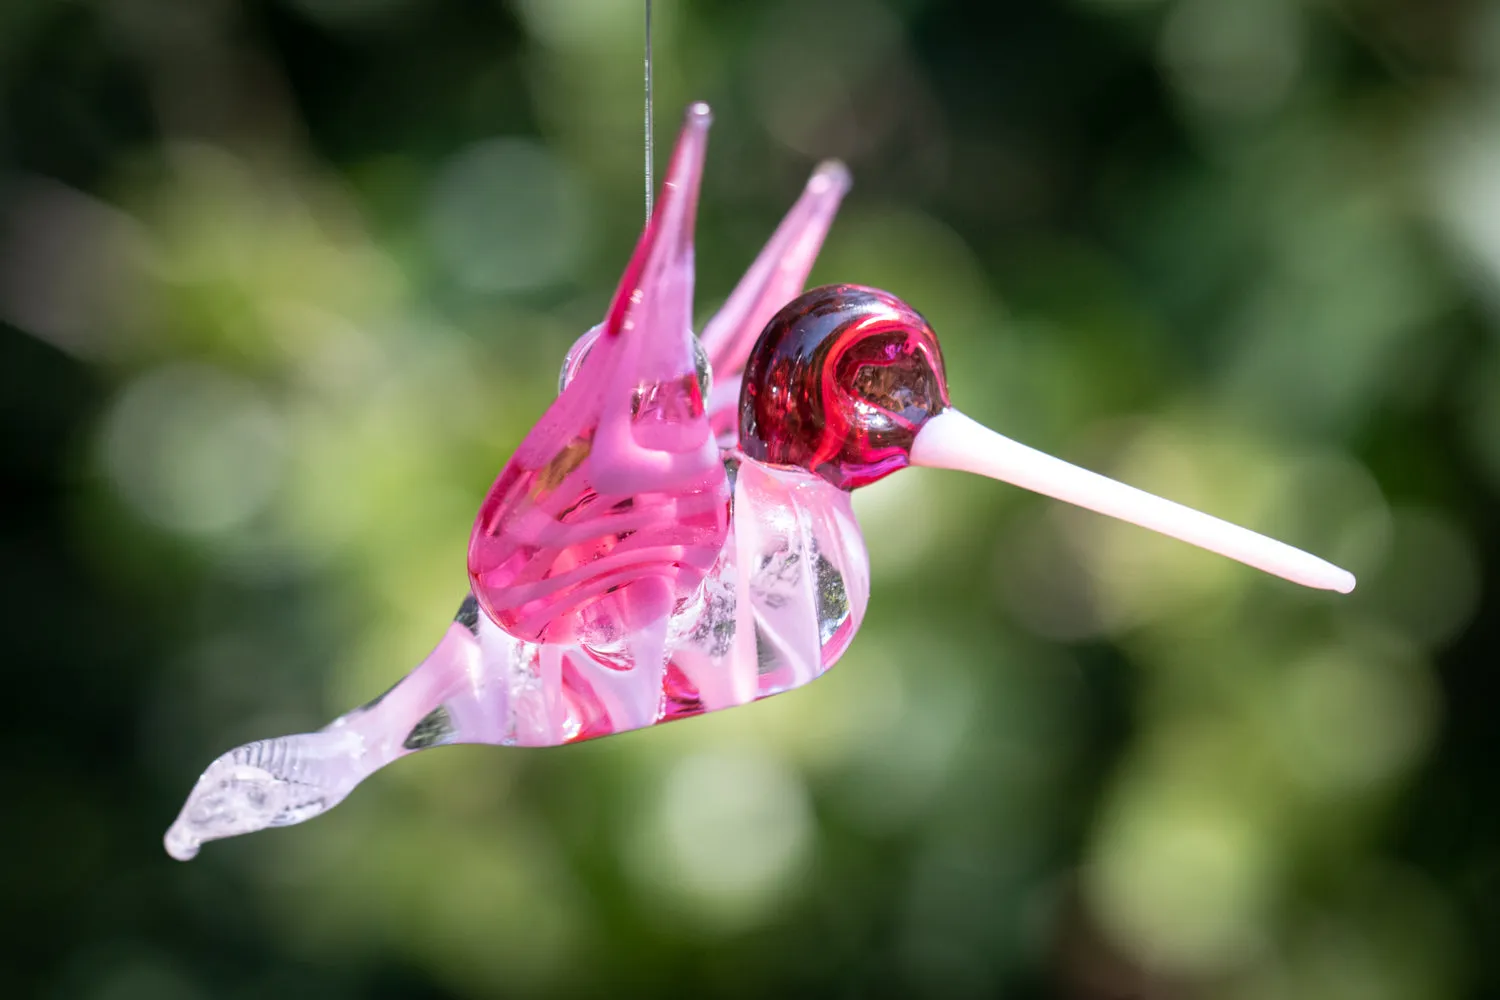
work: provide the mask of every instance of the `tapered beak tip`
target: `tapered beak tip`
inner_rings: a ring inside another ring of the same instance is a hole
[[[1350,594],[1356,584],[1353,574],[1306,552],[1184,506],[1119,483],[1003,437],[950,408],[930,418],[918,432],[911,451],[911,464],[972,472],[1006,482],[1165,534],[1311,588]]]
[[[702,128],[708,127],[712,122],[712,112],[710,107],[706,102],[698,101],[689,105],[685,114],[685,124]]]

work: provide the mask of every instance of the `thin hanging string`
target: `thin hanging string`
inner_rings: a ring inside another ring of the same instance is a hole
[[[644,163],[646,219],[649,223],[653,209],[653,106],[652,83],[652,0],[645,0],[645,46],[644,69]]]

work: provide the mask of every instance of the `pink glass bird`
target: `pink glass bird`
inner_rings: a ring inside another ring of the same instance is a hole
[[[564,361],[560,394],[509,461],[481,505],[468,548],[469,595],[434,651],[385,695],[313,732],[253,742],[222,755],[204,771],[164,841],[172,857],[190,859],[206,841],[304,821],[336,805],[366,776],[406,754],[454,742],[551,747],[744,704],[801,686],[824,672],[849,648],[869,600],[869,565],[849,492],[910,465],[968,471],[1008,482],[1164,533],[1311,587],[1349,592],[1352,575],[1302,551],[1052,458],[984,428],[950,406],[939,342],[919,313],[888,293],[851,284],[801,290],[849,181],[842,164],[824,163],[699,341],[691,330],[694,224],[710,114],[702,103],[689,108],[659,199],[602,324],[580,338]]]

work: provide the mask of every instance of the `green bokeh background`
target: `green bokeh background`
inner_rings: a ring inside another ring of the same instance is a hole
[[[957,405],[1014,437],[1322,553],[1361,577],[1350,598],[1305,591],[1174,543],[978,479],[919,470],[860,493],[876,583],[865,627],[839,668],[809,688],[743,709],[558,751],[452,748],[402,761],[313,824],[212,845],[191,865],[168,860],[159,840],[202,766],[237,742],[310,728],[383,690],[428,652],[463,593],[465,536],[482,493],[552,394],[564,350],[600,316],[641,224],[641,5],[621,0],[7,0],[0,4],[0,439],[7,724],[0,770],[0,996],[84,1000],[808,995],[1374,999],[1500,996],[1500,812],[1495,793],[1495,504],[1500,481],[1500,5],[1473,0],[1092,0],[968,3],[933,0],[661,0],[655,5],[659,142],[694,98],[716,109],[698,230],[698,315],[720,302],[821,158],[845,158],[856,180],[813,277],[883,286],[923,310],[942,337]]]

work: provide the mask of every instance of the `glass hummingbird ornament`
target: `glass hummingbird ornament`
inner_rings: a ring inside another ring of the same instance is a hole
[[[911,465],[975,472],[1144,526],[1311,587],[1347,592],[1355,585],[1351,574],[1300,550],[1066,463],[988,430],[950,406],[939,342],[920,314],[888,292],[848,284],[801,291],[849,181],[842,164],[824,163],[700,339],[691,332],[694,221],[711,114],[701,103],[689,108],[658,199],[603,322],[578,340],[564,360],[559,396],[525,438],[482,502],[467,551],[470,592],[434,651],[386,694],[313,732],[256,741],[223,754],[204,771],[164,840],[170,855],[188,860],[206,841],[304,821],[333,807],[370,773],[412,752],[454,743],[552,747],[744,704],[801,686],[824,673],[845,652],[865,616],[870,583],[867,553],[851,505],[851,491]]]

